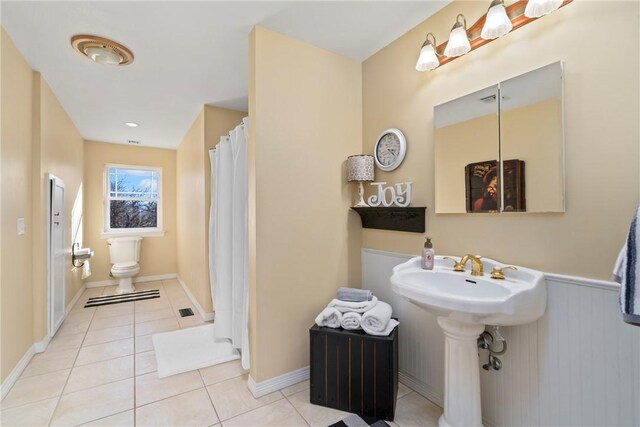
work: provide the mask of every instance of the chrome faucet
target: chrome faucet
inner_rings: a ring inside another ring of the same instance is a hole
[[[482,276],[484,273],[483,268],[483,264],[481,260],[482,257],[479,255],[475,255],[467,254],[461,259],[460,264],[464,267],[470,259],[472,263],[472,267],[471,276]]]

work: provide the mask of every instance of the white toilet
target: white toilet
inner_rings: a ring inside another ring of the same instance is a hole
[[[115,278],[119,280],[119,285],[116,291],[117,294],[127,293],[135,291],[132,281],[133,277],[139,273],[140,269],[138,263],[140,256],[140,252],[142,237],[120,237],[107,240],[109,247],[110,261],[112,265],[111,271],[111,275]]]

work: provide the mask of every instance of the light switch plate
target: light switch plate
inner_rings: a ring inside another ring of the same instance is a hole
[[[25,219],[23,218],[18,218],[17,221],[17,234],[20,235],[24,235],[25,233]]]

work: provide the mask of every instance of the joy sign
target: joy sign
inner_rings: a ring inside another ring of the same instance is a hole
[[[381,205],[385,207],[389,207],[394,205],[400,207],[408,207],[411,200],[411,182],[403,183],[398,183],[387,187],[383,187],[387,182],[374,182],[369,184],[378,187],[377,194],[370,196],[367,201],[369,206],[376,207]]]

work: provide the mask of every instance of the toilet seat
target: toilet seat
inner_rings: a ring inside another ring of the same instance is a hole
[[[118,263],[114,264],[111,270],[112,271],[116,271],[123,272],[130,271],[134,270],[138,268],[138,263],[134,262],[121,262],[123,263]]]

